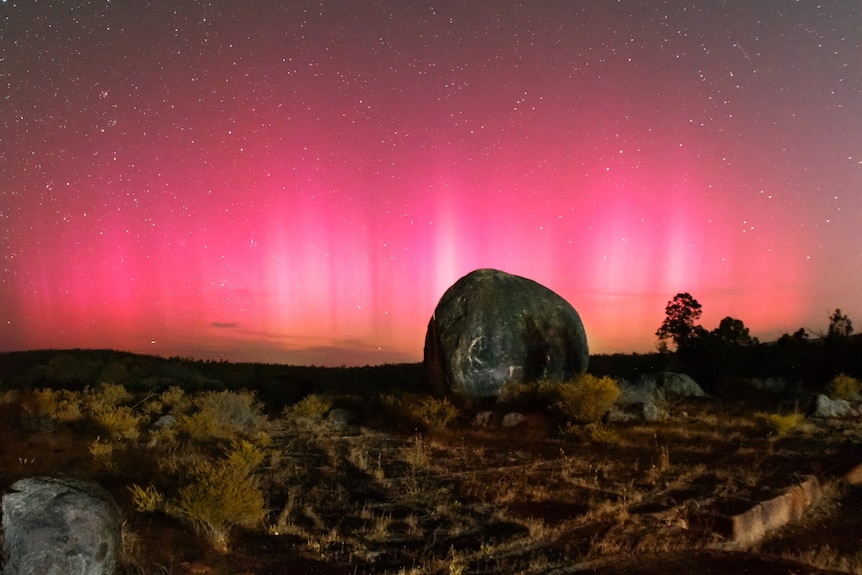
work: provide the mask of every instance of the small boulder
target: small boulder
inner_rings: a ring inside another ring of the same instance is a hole
[[[672,372],[662,372],[659,376],[660,384],[666,396],[687,397],[706,397],[706,394],[700,386],[690,377],[684,374]]]
[[[620,393],[615,402],[618,405],[625,406],[658,402],[664,402],[665,399],[663,390],[657,386],[655,375],[640,377],[633,383],[627,380],[619,380],[618,385]]]
[[[176,417],[171,414],[166,414],[161,416],[153,423],[152,427],[156,429],[168,429],[172,428],[176,425],[177,421]]]
[[[505,428],[512,428],[517,426],[524,422],[525,418],[523,414],[516,412],[511,412],[504,415],[502,419],[502,426]]]
[[[345,428],[354,424],[357,420],[356,415],[350,410],[342,408],[334,408],[329,410],[326,416],[328,423],[334,427],[341,428]]]
[[[491,423],[493,415],[493,411],[482,411],[477,413],[474,419],[474,425],[481,427],[488,427]]]
[[[834,418],[851,416],[856,414],[851,405],[847,400],[839,399],[831,399],[827,396],[822,394],[817,394],[814,411],[812,417]]]
[[[642,410],[642,416],[644,421],[649,422],[655,422],[659,420],[662,416],[662,412],[659,408],[655,403],[648,403],[643,405]]]
[[[497,397],[508,384],[544,380],[564,381],[586,371],[589,355],[586,334],[579,315],[567,301],[549,289],[531,280],[492,269],[480,269],[462,277],[446,291],[440,300],[429,323],[425,341],[424,360],[430,379],[438,391],[452,391],[472,397]]]
[[[3,555],[7,558],[3,575],[110,575],[115,572],[121,549],[121,522],[118,508],[110,494],[95,483],[73,478],[34,477],[18,480],[2,498]]]

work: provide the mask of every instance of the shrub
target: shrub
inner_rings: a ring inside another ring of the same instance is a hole
[[[781,414],[759,412],[755,414],[755,420],[763,432],[771,436],[782,437],[790,433],[802,423],[804,419],[804,415],[799,413],[794,413],[783,415]]]
[[[265,452],[260,448],[249,441],[245,439],[231,442],[231,447],[227,454],[227,464],[234,469],[250,474],[265,460]]]
[[[413,409],[413,415],[419,419],[428,429],[441,429],[445,427],[458,416],[458,408],[445,398],[439,399],[432,397],[426,397],[419,402]]]
[[[92,418],[107,433],[113,438],[134,440],[138,438],[140,434],[138,427],[142,417],[133,413],[131,408],[126,406],[117,406],[115,407],[98,407],[99,411],[92,413]]]
[[[95,389],[87,390],[86,395],[86,402],[88,409],[92,412],[98,412],[130,402],[132,399],[132,394],[121,385],[109,383],[103,383]]]
[[[183,389],[177,386],[171,386],[159,395],[159,400],[163,405],[178,411],[184,411],[188,406],[190,402]]]
[[[53,418],[56,414],[58,403],[57,392],[51,389],[36,389],[22,397],[20,403],[21,409],[29,416],[35,418]]]
[[[111,469],[113,466],[113,444],[108,441],[102,441],[99,435],[89,446],[89,451],[98,464],[107,469]]]
[[[509,404],[522,409],[543,409],[556,402],[559,398],[560,383],[544,380],[538,380],[529,382],[516,382],[510,383],[503,387],[498,397],[498,402]]]
[[[833,399],[841,399],[849,401],[858,401],[860,398],[860,392],[862,392],[862,383],[857,379],[842,373],[834,377],[827,386],[826,391],[826,395]]]
[[[287,406],[283,409],[283,415],[290,420],[300,419],[311,420],[319,420],[332,408],[332,402],[328,399],[314,394],[305,397],[295,404]]]
[[[71,422],[80,421],[84,416],[83,411],[84,407],[81,395],[75,392],[67,390],[61,390],[57,392],[57,406],[53,416],[57,421],[64,422]]]
[[[128,488],[132,497],[132,503],[135,509],[140,512],[154,512],[162,509],[164,502],[164,496],[153,485],[149,485],[147,488],[143,488],[136,484],[134,484]]]
[[[256,479],[245,467],[236,467],[236,461],[229,458],[218,462],[200,461],[191,474],[191,482],[180,489],[176,500],[168,507],[168,511],[195,526],[218,551],[227,551],[230,531],[234,526],[255,527],[264,520],[266,513],[264,498]]]
[[[215,392],[210,391],[196,394],[189,408],[196,411],[178,417],[178,428],[194,439],[202,440],[213,439],[233,439],[240,435],[251,436],[263,430],[267,419],[261,412],[262,407],[256,400],[254,393],[247,391],[236,392],[226,391]]]
[[[556,404],[566,417],[581,423],[591,423],[598,422],[611,407],[618,397],[620,392],[615,380],[607,376],[599,377],[589,374],[583,374],[571,382],[564,383],[559,386],[559,398]]]

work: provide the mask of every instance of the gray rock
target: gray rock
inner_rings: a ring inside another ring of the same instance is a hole
[[[326,419],[332,426],[343,428],[354,424],[357,420],[356,415],[350,410],[342,408],[332,408],[327,414]]]
[[[646,403],[648,404],[643,404],[642,413],[643,420],[649,422],[653,422],[658,421],[661,417],[662,413],[658,406],[654,403]]]
[[[474,420],[474,424],[481,427],[487,427],[491,424],[491,420],[493,416],[493,411],[483,411],[478,413],[477,413]]]
[[[621,421],[639,419],[650,422],[654,422],[668,417],[667,408],[667,398],[672,397],[702,397],[706,396],[702,389],[693,379],[686,375],[673,372],[662,372],[641,376],[634,383],[624,380],[620,381],[618,385],[620,393],[615,403],[620,409],[612,416]]]
[[[474,271],[460,279],[444,293],[430,321],[426,335],[424,359],[427,371],[435,387],[441,391],[453,391],[473,397],[497,397],[506,385],[543,379],[565,381],[586,370],[589,354],[586,335],[579,315],[571,305],[551,290],[531,280],[492,269],[482,269]]]
[[[177,422],[176,417],[170,414],[160,416],[153,424],[152,427],[158,429],[162,429],[171,428],[175,426]]]
[[[666,396],[687,397],[705,397],[706,393],[702,389],[692,378],[684,374],[672,372],[662,372],[659,376],[659,382]]]
[[[620,393],[615,403],[622,406],[651,403],[658,401],[663,402],[665,399],[663,390],[657,386],[657,377],[653,375],[639,377],[634,383],[624,380],[619,380],[618,385]]]
[[[502,419],[502,426],[505,428],[510,428],[515,427],[521,424],[525,419],[523,414],[515,412],[511,412],[504,415]]]
[[[816,400],[815,408],[813,414],[814,417],[832,418],[851,416],[857,414],[848,401],[841,399],[832,399],[822,394],[818,394]]]
[[[111,495],[95,483],[72,478],[35,477],[19,480],[11,486],[11,491],[2,497],[2,521],[5,564],[3,575],[109,575],[115,572],[121,549],[121,522],[117,506]]]
[[[788,387],[786,382],[783,378],[779,377],[773,378],[767,378],[762,381],[760,388],[764,391],[771,393],[782,393],[787,390]]]

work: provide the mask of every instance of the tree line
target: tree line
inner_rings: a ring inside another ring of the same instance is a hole
[[[742,320],[728,316],[722,319],[717,327],[710,331],[699,324],[703,309],[701,305],[690,293],[678,293],[666,306],[664,320],[655,333],[659,353],[671,357],[676,368],[685,370],[703,384],[715,390],[735,378],[744,377],[779,377],[808,389],[815,389],[839,373],[847,373],[857,377],[862,376],[862,338],[853,335],[852,320],[838,308],[830,315],[827,332],[814,339],[803,327],[792,334],[786,333],[774,342],[761,343],[757,338],[752,336]]]

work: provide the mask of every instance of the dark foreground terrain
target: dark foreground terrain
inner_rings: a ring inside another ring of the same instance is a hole
[[[819,419],[800,416],[789,429],[763,426],[763,412],[788,413],[788,397],[750,394],[740,400],[707,398],[666,403],[667,417],[651,423],[635,420],[597,425],[570,425],[543,406],[452,402],[420,394],[418,385],[381,384],[371,387],[307,386],[285,401],[259,401],[260,394],[218,384],[219,380],[173,367],[175,374],[133,372],[140,358],[118,356],[101,365],[100,378],[110,364],[123,380],[118,383],[64,382],[55,364],[73,364],[46,356],[45,374],[7,371],[0,388],[0,490],[26,476],[67,473],[96,480],[115,496],[125,521],[123,574],[166,574],[389,573],[393,574],[572,573],[862,573],[862,490],[846,475],[861,463],[862,426],[857,418]],[[754,541],[742,541],[727,528],[728,518],[809,478],[816,478],[823,494],[801,518]],[[243,484],[263,502],[225,500],[225,492],[206,492],[196,511],[180,510],[180,498],[213,465],[228,464],[237,453],[243,453]],[[524,418],[509,428],[503,418],[514,411]],[[159,494],[147,503],[136,487]],[[154,426],[167,413],[175,421]]]

